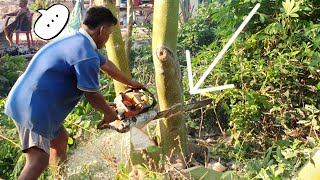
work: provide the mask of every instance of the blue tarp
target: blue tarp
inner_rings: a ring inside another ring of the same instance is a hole
[[[83,0],[77,0],[77,1],[70,15],[70,18],[68,23],[67,28],[69,31],[75,31],[79,29],[81,24],[81,20],[85,12]]]

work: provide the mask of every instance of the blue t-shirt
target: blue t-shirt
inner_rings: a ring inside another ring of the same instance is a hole
[[[99,90],[99,72],[100,66],[106,62],[106,58],[97,51],[93,47],[90,43],[89,39],[82,34],[78,32],[73,35],[50,43],[48,44],[35,54],[24,74],[19,78],[11,90],[6,101],[5,113],[22,126],[31,130],[49,139],[55,138],[58,134],[64,120],[78,102],[82,96],[84,91],[94,92]]]

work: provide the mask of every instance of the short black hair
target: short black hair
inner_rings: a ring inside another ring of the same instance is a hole
[[[28,4],[28,0],[19,0],[19,2],[21,2],[25,4],[26,6]]]
[[[110,10],[104,7],[100,6],[95,6],[97,7],[92,7],[89,9],[87,11],[84,16],[82,21],[84,25],[88,26],[91,29],[93,29],[101,25],[107,24],[108,25],[116,25],[118,22],[117,18],[114,16]]]

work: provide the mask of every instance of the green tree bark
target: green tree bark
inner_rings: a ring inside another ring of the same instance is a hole
[[[130,69],[129,68],[127,56],[125,52],[125,46],[121,33],[120,24],[118,23],[115,27],[114,25],[113,31],[106,45],[108,58],[123,72],[129,77],[131,77]],[[98,6],[103,6],[111,10],[113,14],[117,17],[117,11],[116,4],[115,0],[95,0],[95,4]],[[121,83],[118,83],[120,82],[114,80],[114,83],[116,94],[118,94],[121,92],[125,91],[126,87]]]
[[[183,104],[183,92],[180,66],[178,61],[176,52],[179,11],[179,0],[155,0],[154,9],[154,14],[152,44],[153,58],[155,69],[156,82],[157,92],[160,110],[165,110],[178,103]],[[160,139],[159,143],[163,150],[164,155],[169,155],[174,148],[177,154],[182,151],[186,156],[187,149],[186,126],[185,115],[181,113],[164,120],[159,121],[157,126]]]

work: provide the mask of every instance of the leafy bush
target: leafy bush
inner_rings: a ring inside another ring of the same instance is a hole
[[[219,93],[206,93],[205,95],[214,98],[216,107],[217,117],[227,117],[233,150],[228,152],[227,157],[231,159],[244,160],[248,158],[256,157],[256,163],[261,161],[261,154],[255,152],[271,152],[276,157],[281,159],[284,149],[291,149],[290,142],[297,138],[302,139],[295,145],[304,149],[312,148],[311,144],[303,148],[302,142],[307,138],[314,138],[315,142],[319,142],[320,118],[319,120],[320,71],[319,44],[320,36],[319,11],[320,1],[290,0],[275,0],[273,1],[261,1],[260,9],[214,69],[207,78],[202,87],[208,87],[234,83],[236,88],[223,91]],[[192,59],[193,69],[196,77],[201,76],[229,39],[257,1],[241,0],[232,1],[227,0],[222,3],[215,2],[208,8],[202,11],[201,17],[196,16],[186,27],[197,25],[207,20],[212,23],[213,42],[208,45],[204,44],[199,46],[197,41],[189,40],[192,36],[202,37],[194,31],[203,32],[194,28],[192,33],[184,34],[182,42],[185,47],[190,47],[196,50],[200,48],[196,58]],[[265,163],[259,165],[266,172],[250,171],[249,177],[264,178],[263,172],[272,177],[288,178],[293,176],[297,169],[308,157],[304,153],[299,161],[288,158],[288,162],[276,159],[271,164]],[[273,172],[283,167],[281,171]],[[229,149],[229,145],[223,147]],[[294,169],[288,167],[294,165]]]
[[[15,82],[23,71],[25,67],[26,59],[21,56],[11,56],[5,55],[0,61],[0,114],[0,147],[1,145],[0,154],[0,177],[6,179],[16,179],[22,169],[24,162],[24,157],[20,149],[20,144],[17,132],[13,121],[4,114],[5,99],[4,98],[8,93]]]
[[[134,78],[138,81],[142,83],[150,86],[154,85],[154,67],[152,57],[152,47],[150,43],[150,42],[142,40],[137,39],[131,52],[130,58],[131,56],[131,58],[129,62],[130,69],[132,69],[132,74]]]
[[[0,61],[0,82],[1,86],[0,87],[0,98],[6,96],[15,82],[23,71],[25,67],[25,64],[26,60],[24,57],[20,56],[13,56],[5,55]]]
[[[178,42],[179,49],[178,47],[179,54],[184,52],[181,51],[187,49],[196,54],[203,46],[207,46],[211,44],[211,42],[215,40],[216,35],[215,35],[214,31],[217,26],[217,23],[213,22],[214,21],[210,18],[215,14],[219,12],[220,11],[213,6],[208,6],[209,9],[205,8],[200,8],[197,12],[197,16],[194,17],[189,19],[188,23],[183,24],[182,23],[181,28],[178,32]]]
[[[20,149],[19,138],[14,124],[12,120],[5,115],[4,112],[5,99],[0,99],[0,154],[0,178],[7,179],[16,179],[17,177],[16,171],[22,170],[21,169],[23,163],[22,154],[22,153]]]
[[[30,9],[34,11],[38,11],[40,9],[46,9],[50,6],[49,1],[37,0],[35,0],[31,5]]]

